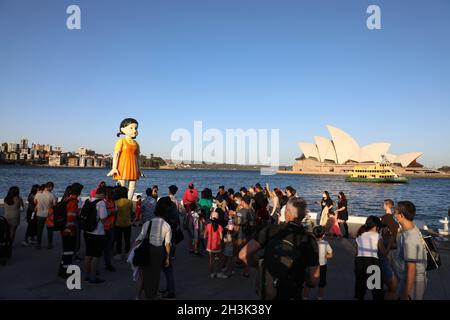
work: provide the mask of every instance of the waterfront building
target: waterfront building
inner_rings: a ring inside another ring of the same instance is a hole
[[[91,157],[87,157],[86,160],[85,166],[88,167],[93,167],[94,165],[94,159]]]
[[[81,156],[79,157],[78,166],[81,167],[85,167],[86,165],[86,158],[85,156]]]
[[[78,167],[79,163],[79,161],[78,157],[73,156],[69,156],[71,157],[68,157],[67,161],[67,165],[70,167]]]
[[[28,139],[24,138],[22,138],[20,143],[20,147],[23,151],[23,149],[28,149]]]
[[[19,145],[16,143],[8,143],[8,144],[7,152],[11,153],[14,152],[18,152],[19,150]]]
[[[19,154],[15,152],[10,152],[9,155],[8,160],[15,161],[17,161],[19,158]]]
[[[66,155],[55,153],[53,153],[49,155],[49,166],[61,166],[65,164],[66,157],[64,156]]]
[[[87,149],[83,147],[80,147],[78,151],[78,154],[81,156],[93,156],[95,155],[95,151]]]

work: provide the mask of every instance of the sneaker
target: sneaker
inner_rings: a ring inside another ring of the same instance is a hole
[[[230,277],[222,273],[218,273],[217,276],[217,278],[222,279],[227,279]]]
[[[107,271],[112,272],[116,272],[116,269],[112,266],[107,266],[106,269]]]
[[[212,279],[216,278],[216,274],[212,273],[211,275],[210,273],[210,278]]]
[[[89,284],[100,284],[105,282],[105,280],[98,278],[94,279],[96,280],[89,280]]]
[[[33,245],[37,244],[37,241],[33,239],[30,239],[28,242]]]
[[[25,241],[22,241],[21,245],[25,247],[29,247],[31,244],[27,241],[23,240]]]

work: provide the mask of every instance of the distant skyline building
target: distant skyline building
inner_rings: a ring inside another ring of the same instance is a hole
[[[24,138],[22,138],[20,144],[21,149],[28,149],[28,139]]]

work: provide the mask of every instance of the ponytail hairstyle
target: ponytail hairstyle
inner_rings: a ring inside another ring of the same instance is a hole
[[[138,125],[138,121],[132,118],[127,118],[123,120],[122,121],[120,124],[119,132],[117,133],[117,137],[119,137],[123,134],[121,130],[131,124],[135,124]]]
[[[357,233],[357,237],[358,237],[365,233],[369,231],[368,226],[366,224],[362,225],[358,230]]]

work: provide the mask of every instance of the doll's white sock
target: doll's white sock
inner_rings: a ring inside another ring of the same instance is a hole
[[[128,191],[128,198],[129,200],[133,200],[133,194],[134,196],[135,189],[130,188]]]

